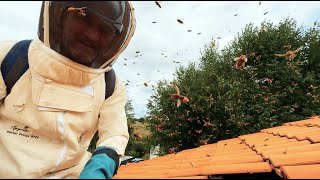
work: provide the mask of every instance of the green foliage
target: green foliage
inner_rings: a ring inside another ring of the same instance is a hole
[[[159,81],[156,88],[147,105],[150,112],[146,119],[149,123],[152,136],[149,144],[154,145],[160,144],[161,155],[197,147],[203,144],[215,143],[220,140],[232,138],[245,134],[257,132],[262,129],[281,125],[286,122],[299,120],[320,114],[319,87],[320,45],[320,27],[318,22],[314,26],[306,30],[302,27],[298,27],[295,20],[288,18],[275,25],[270,22],[262,22],[258,28],[249,23],[222,52],[211,46],[206,46],[199,64],[192,63],[185,67],[179,67],[176,71],[177,77],[171,82],[164,80]],[[180,94],[189,98],[190,102],[177,107],[176,102],[170,98],[170,94],[176,93],[172,82],[177,83],[180,90]],[[244,69],[238,70],[234,68],[234,58],[246,54],[248,61]],[[288,60],[284,57],[278,57],[273,54],[284,54],[288,51],[292,50],[302,47],[293,60]]]

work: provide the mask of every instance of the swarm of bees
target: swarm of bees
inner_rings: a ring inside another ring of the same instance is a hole
[[[180,93],[178,86],[175,84],[176,93],[174,94],[170,94],[171,99],[176,100],[177,100],[177,106],[178,108],[181,104],[181,102],[186,103],[190,102],[189,101],[189,98],[185,97],[186,96],[181,96]]]
[[[296,50],[292,51],[288,51],[284,54],[273,54],[276,56],[281,57],[285,56],[287,60],[293,60],[296,56],[295,52],[296,53],[300,51],[302,47],[297,48]]]
[[[246,61],[247,63],[247,56],[246,55],[242,55],[239,57],[234,58],[234,61],[236,61],[235,68],[239,70],[239,69],[243,69],[245,66]]]

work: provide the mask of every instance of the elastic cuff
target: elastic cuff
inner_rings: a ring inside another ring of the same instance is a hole
[[[115,161],[116,165],[115,172],[114,170],[113,176],[117,174],[117,172],[119,165],[119,156],[117,152],[112,148],[106,147],[102,146],[104,147],[98,147],[96,151],[94,152],[92,156],[96,155],[97,154],[106,154]]]

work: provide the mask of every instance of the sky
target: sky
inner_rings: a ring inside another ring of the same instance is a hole
[[[228,44],[248,23],[252,23],[257,27],[264,20],[276,23],[288,17],[293,18],[297,21],[297,26],[311,27],[315,21],[319,21],[320,13],[320,1],[160,1],[161,8],[156,5],[154,1],[133,1],[137,25],[135,33],[130,43],[125,50],[119,57],[114,65],[114,69],[118,75],[125,83],[129,82],[127,86],[127,95],[134,109],[134,113],[136,118],[144,117],[148,113],[147,104],[153,92],[151,85],[155,86],[159,80],[172,80],[177,67],[182,66],[187,67],[189,63],[198,62],[201,57],[201,52],[204,48],[212,39],[216,40],[219,50]],[[31,39],[37,36],[37,30],[41,1],[0,1],[0,41],[9,40],[14,40]],[[180,24],[176,19],[181,19],[184,24]],[[148,86],[143,85],[146,81]],[[140,51],[137,55],[136,51]]]

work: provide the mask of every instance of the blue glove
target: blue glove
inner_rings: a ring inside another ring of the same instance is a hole
[[[106,147],[107,146],[101,146],[96,149],[92,156],[86,164],[79,177],[79,179],[111,179],[116,172],[118,165],[119,164],[116,163],[120,161],[118,159],[118,155],[114,149]],[[114,158],[118,161],[116,162],[113,158]]]

